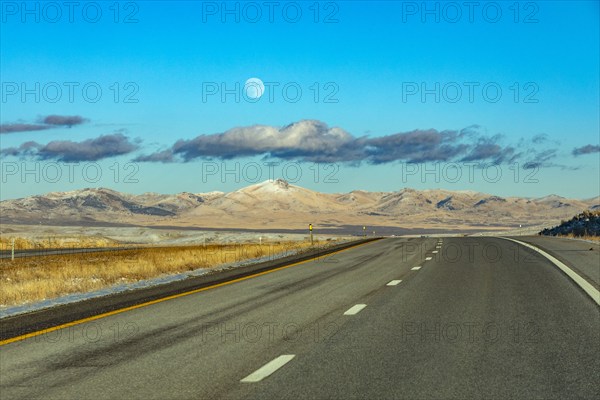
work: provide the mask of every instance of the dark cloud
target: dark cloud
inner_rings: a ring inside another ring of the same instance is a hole
[[[547,134],[541,133],[543,134],[538,134],[534,136],[531,138],[531,142],[535,144],[542,144],[549,141],[549,138]]]
[[[39,131],[42,130],[50,129],[53,127],[48,125],[33,124],[17,123],[11,124],[0,124],[0,134],[16,133],[21,132]]]
[[[132,161],[136,162],[159,162],[168,163],[174,161],[174,156],[172,150],[168,149],[163,151],[156,152],[148,155],[141,155],[137,157]]]
[[[528,152],[533,155],[530,160],[524,163],[523,168],[526,169],[531,169],[543,167],[550,167],[554,166],[559,167],[565,167],[563,166],[549,162],[556,157],[557,149],[547,149],[539,151],[535,150]]]
[[[503,147],[496,143],[482,143],[475,145],[468,155],[461,160],[464,161],[475,161],[487,159],[487,160],[491,160],[498,164],[510,159],[514,156],[514,149],[511,147]]]
[[[88,121],[88,120],[80,116],[70,116],[50,115],[39,120],[37,124],[21,123],[0,124],[0,134],[37,131],[51,129],[60,126],[66,126],[70,127],[82,124]]]
[[[34,141],[29,141],[22,144],[18,147],[11,147],[0,150],[0,154],[7,156],[23,157],[27,156],[34,155],[37,149],[38,149],[42,146]]]
[[[495,135],[491,137],[481,137],[475,138],[475,144],[469,148],[468,153],[461,161],[471,162],[484,160],[498,164],[514,161],[520,155],[516,153],[515,147],[509,146],[503,146],[499,144],[502,139],[502,135]]]
[[[52,141],[44,145],[34,142],[28,142],[23,144],[17,148],[7,148],[2,150],[0,154],[20,157],[33,156],[42,160],[53,160],[67,162],[92,161],[96,161],[107,158],[131,153],[139,148],[138,144],[133,143],[125,136],[120,133],[103,135],[93,139],[88,139],[80,142],[68,141]]]
[[[246,127],[234,128],[225,132],[211,135],[202,135],[190,140],[180,140],[175,143],[172,148],[173,153],[180,156],[185,162],[201,157],[213,157],[226,159],[263,154],[269,154],[283,158],[291,157],[303,159],[311,159],[329,154],[335,154],[343,159],[343,155],[339,153],[340,148],[348,145],[356,138],[339,128],[330,128],[322,122],[304,120],[279,129],[271,126],[257,125]]]
[[[366,145],[366,152],[368,156],[368,161],[375,164],[379,164],[396,161],[420,162],[437,161],[447,161],[453,159],[467,150],[466,145],[459,142],[459,132],[455,131],[444,131],[440,132],[433,129],[428,130],[416,130],[404,133],[399,133],[367,140]]]
[[[524,149],[531,148],[527,160],[542,164],[555,154],[542,154],[542,150],[537,150],[540,146],[530,142],[526,145],[518,145],[519,153],[515,147],[501,144],[504,138],[500,135],[488,136],[481,133],[481,128],[475,125],[459,130],[416,130],[372,138],[366,137],[356,137],[340,128],[327,126],[324,122],[312,120],[303,120],[281,128],[264,125],[234,128],[221,133],[201,135],[189,140],[178,140],[170,149],[138,157],[135,161],[162,162],[191,161],[198,158],[207,158],[230,159],[249,156],[261,156],[300,161],[315,162],[343,162],[356,165],[361,163],[380,164],[399,161],[412,162],[461,161],[501,163],[512,162],[522,157]],[[532,140],[539,143],[545,142],[545,136],[539,135]]]
[[[54,159],[67,162],[86,161],[94,161],[115,156],[127,154],[137,150],[139,146],[129,141],[127,137],[119,133],[116,134],[104,135],[97,138],[85,140],[81,142],[65,141],[54,141],[50,142],[38,150],[38,157],[42,159]]]
[[[594,145],[588,144],[588,145],[573,149],[572,153],[574,156],[578,156],[588,154],[600,152],[600,146],[598,145]]]
[[[45,124],[59,126],[67,126],[69,127],[82,124],[88,121],[88,120],[80,116],[66,116],[54,115],[50,115],[42,119],[42,122]]]

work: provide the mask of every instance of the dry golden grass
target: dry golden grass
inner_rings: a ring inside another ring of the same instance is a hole
[[[11,250],[13,238],[15,243],[15,250],[42,249],[92,248],[109,247],[114,247],[123,246],[118,242],[104,237],[84,236],[62,236],[38,238],[29,238],[6,236],[0,236],[0,250]]]
[[[6,259],[0,259],[0,305],[6,306],[15,305],[55,298],[64,295],[95,290],[122,283],[128,283],[161,275],[185,272],[200,268],[213,268],[223,264],[261,257],[273,257],[285,251],[306,249],[311,246],[309,242],[278,242],[263,244],[211,244],[204,246],[187,246],[163,248],[151,248],[80,254],[57,255],[38,257],[17,258],[13,261]]]

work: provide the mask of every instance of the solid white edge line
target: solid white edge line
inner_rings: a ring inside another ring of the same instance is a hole
[[[567,275],[589,295],[599,306],[600,304],[600,292],[594,287],[586,280],[579,275],[569,267],[556,258],[535,246],[528,243],[523,242],[513,239],[505,237],[500,237],[500,238],[511,241],[520,244],[533,250],[537,252],[546,258],[554,264],[560,269]]]
[[[411,270],[419,270],[423,267],[419,266],[414,266],[416,267],[411,268]]]
[[[258,382],[265,378],[269,376],[277,370],[281,368],[295,357],[295,355],[282,355],[269,362],[240,381],[244,383],[253,383]]]
[[[395,286],[402,282],[402,280],[393,280],[386,284],[388,285],[385,286]]]
[[[356,304],[346,311],[343,315],[355,315],[360,312],[360,311],[366,307],[366,304]]]

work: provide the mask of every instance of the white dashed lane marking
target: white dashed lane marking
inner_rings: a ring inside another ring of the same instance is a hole
[[[395,286],[402,282],[402,280],[393,280],[386,284],[388,285],[385,286]]]
[[[354,315],[358,313],[367,306],[365,305],[367,304],[356,304],[345,312],[344,313],[343,315]]]
[[[246,383],[253,383],[258,382],[269,376],[293,359],[296,355],[281,355],[241,380],[241,382]]]

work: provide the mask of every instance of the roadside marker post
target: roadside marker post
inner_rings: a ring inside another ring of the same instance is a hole
[[[313,229],[312,224],[309,224],[309,229],[311,245],[312,246],[314,242],[313,241]]]
[[[15,240],[16,239],[12,238],[11,243],[11,261],[14,261],[14,256],[15,244]]]

